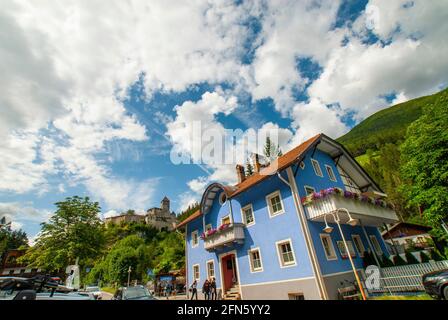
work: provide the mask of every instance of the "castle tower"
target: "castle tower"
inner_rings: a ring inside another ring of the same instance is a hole
[[[164,211],[169,212],[170,210],[170,201],[166,196],[162,199],[161,204],[161,209]]]

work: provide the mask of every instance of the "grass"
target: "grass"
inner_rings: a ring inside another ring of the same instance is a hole
[[[101,291],[108,292],[106,293],[114,294],[116,290],[115,288],[109,287],[101,287]]]
[[[358,156],[355,158],[360,165],[363,166],[367,164],[370,160],[370,158],[369,154],[364,154],[359,156]],[[372,153],[372,157],[373,159],[378,158],[380,157],[380,153],[376,151]]]
[[[429,295],[425,294],[421,294],[422,295],[395,295],[389,296],[391,295],[386,295],[375,297],[370,298],[369,300],[433,300]]]

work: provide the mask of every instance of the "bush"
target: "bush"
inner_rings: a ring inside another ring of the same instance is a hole
[[[394,265],[397,266],[402,266],[407,264],[405,260],[399,255],[396,255],[393,259]]]
[[[408,252],[407,251],[405,257],[406,255],[407,264],[411,265],[414,264],[418,264],[420,263],[412,253]]]
[[[421,262],[424,263],[428,262],[430,261],[430,257],[424,252],[422,251],[420,252]]]
[[[394,266],[394,262],[393,264],[392,262],[387,256],[383,254],[380,258],[381,263],[381,267],[390,267]]]
[[[371,252],[369,249],[368,251],[364,252],[363,263],[363,267],[366,268],[370,265],[377,265],[372,253]]]
[[[431,259],[435,261],[443,261],[444,259],[442,255],[437,251],[436,250],[432,250],[431,253]]]

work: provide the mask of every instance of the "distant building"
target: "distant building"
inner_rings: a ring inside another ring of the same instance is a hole
[[[24,265],[17,262],[18,258],[25,254],[26,250],[11,249],[5,253],[0,265],[0,276],[4,276],[27,277],[32,277],[38,274],[42,274],[42,270],[37,268],[29,268]]]
[[[177,220],[174,212],[170,212],[170,200],[166,196],[162,199],[160,209],[159,207],[155,207],[148,209],[146,214],[145,219],[146,224],[151,225],[159,230],[164,228],[168,230],[172,231]]]
[[[382,236],[387,244],[391,249],[392,254],[396,251],[401,254],[410,249],[428,249],[432,248],[433,243],[432,238],[429,232],[432,228],[427,226],[420,225],[404,222],[398,222],[390,227],[386,230],[382,232]]]
[[[145,220],[145,216],[136,214],[132,211],[128,211],[128,212],[117,216],[109,217],[104,219],[104,222],[107,224],[111,223],[115,224],[119,224],[135,222],[137,223],[146,221]]]
[[[129,223],[133,222],[140,223],[145,223],[154,227],[160,230],[165,229],[170,231],[174,229],[174,224],[177,220],[174,212],[170,212],[170,201],[166,196],[162,199],[160,207],[155,207],[148,209],[146,215],[140,215],[131,210],[124,214],[117,216],[105,218],[104,220],[106,224],[112,223],[115,224]]]

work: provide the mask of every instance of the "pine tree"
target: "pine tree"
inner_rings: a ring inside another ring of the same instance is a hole
[[[245,172],[246,176],[250,176],[253,175],[254,171],[254,169],[251,163],[248,158],[246,164],[246,168]]]
[[[281,150],[278,145],[273,144],[269,136],[267,136],[263,152],[265,157],[268,159],[274,159],[278,157],[283,155]]]

